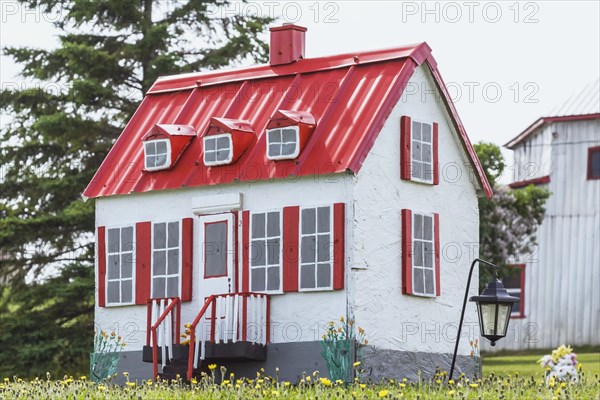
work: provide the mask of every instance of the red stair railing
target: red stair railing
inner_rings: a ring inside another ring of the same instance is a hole
[[[165,365],[167,356],[165,346],[169,346],[169,356],[172,356],[172,348],[173,344],[180,344],[181,310],[181,300],[178,296],[174,298],[155,298],[147,300],[147,320],[148,325],[146,342],[148,346],[152,346],[153,368],[153,379],[155,380],[158,375],[158,337],[157,330],[162,327],[162,364]],[[152,325],[152,321],[154,314],[154,308],[160,315]],[[164,308],[162,312],[160,310]]]

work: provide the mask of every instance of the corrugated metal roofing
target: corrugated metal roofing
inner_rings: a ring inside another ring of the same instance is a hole
[[[449,111],[486,194],[491,197],[491,189],[442,81],[428,45],[424,43],[400,48],[311,59],[303,59],[291,64],[279,66],[264,65],[233,70],[181,75],[159,78],[149,91],[82,195],[89,198],[169,189],[294,176],[337,173],[347,171],[358,172],[384,123],[400,97],[404,88],[417,66],[425,62],[430,68],[442,93]],[[234,164],[216,167],[206,167],[203,163],[201,139],[195,138],[172,169],[154,172],[144,172],[141,139],[155,124],[191,125],[200,135],[205,131],[213,117],[250,121],[257,136],[256,141]],[[270,117],[278,110],[303,111],[314,115],[317,125],[310,139],[297,160],[268,161],[266,157],[265,129]]]
[[[575,120],[593,119],[600,118],[600,78],[590,83],[570,97],[565,102],[558,105],[551,110],[547,115],[537,119],[536,121],[504,145],[508,148],[512,149],[525,140],[542,126],[549,122]]]

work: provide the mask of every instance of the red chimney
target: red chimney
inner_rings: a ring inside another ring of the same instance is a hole
[[[305,34],[307,28],[292,24],[283,24],[283,26],[275,27],[270,28],[270,65],[274,66],[288,64],[298,61],[300,59],[304,58],[305,48]]]

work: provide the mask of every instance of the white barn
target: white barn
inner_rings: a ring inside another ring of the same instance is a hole
[[[515,267],[520,269],[520,274],[503,282],[510,293],[521,297],[521,302],[513,308],[513,319],[509,326],[508,335],[493,348],[486,346],[486,350],[495,351],[499,350],[548,349],[564,344],[576,346],[587,345],[600,345],[600,294],[600,146],[600,81],[595,81],[546,116],[541,118],[505,145],[514,151],[514,182],[509,185],[516,190],[530,184],[546,186],[552,193],[548,201],[544,220],[536,233],[538,246],[532,254],[523,255],[522,260],[515,263]]]
[[[282,378],[296,381],[303,371],[327,373],[319,342],[329,321],[344,318],[365,329],[369,344],[358,356],[369,377],[416,377],[419,370],[430,376],[436,367],[449,368],[469,263],[478,255],[468,251],[478,242],[478,196],[491,196],[491,189],[443,83],[429,47],[425,43],[397,48],[310,59],[304,57],[305,27],[286,25],[271,29],[271,63],[242,69],[162,77],[153,85],[83,194],[96,200],[97,262],[95,319],[98,329],[117,330],[127,343],[118,368],[129,371],[131,379],[152,377],[155,363],[159,373],[196,373],[207,361],[216,362],[241,375],[252,374],[262,366],[271,375],[278,366]],[[194,321],[195,340],[181,352],[177,331]],[[463,340],[459,352],[458,369],[472,371],[468,340]],[[466,325],[477,328],[475,307],[469,304]],[[479,337],[478,328],[464,331],[467,339]],[[406,86],[419,89],[404,96]],[[452,258],[444,253],[451,246]]]

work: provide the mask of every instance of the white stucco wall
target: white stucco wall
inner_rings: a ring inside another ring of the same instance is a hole
[[[353,261],[349,282],[349,307],[358,325],[364,328],[370,344],[383,348],[404,351],[419,351],[441,353],[453,353],[456,334],[470,263],[477,256],[478,230],[479,225],[476,186],[471,180],[473,175],[460,141],[441,102],[436,102],[434,96],[429,94],[422,98],[421,94],[434,90],[435,85],[426,67],[419,67],[408,84],[420,88],[418,94],[403,97],[394,109],[355,179],[351,250]],[[401,212],[403,208],[427,212],[438,212],[440,217],[441,267],[441,296],[434,299],[402,294]],[[440,185],[434,186],[400,180],[400,119],[403,114],[417,120],[439,122],[439,145]],[[466,311],[462,342],[458,354],[469,354],[469,338],[480,337],[475,306],[469,303]],[[470,295],[477,295],[478,273],[474,273]]]
[[[307,206],[330,205],[337,202],[343,202],[351,206],[351,188],[352,180],[350,175],[342,174],[331,177],[325,176],[306,177],[289,180],[266,181],[177,190],[98,199],[96,203],[96,226],[104,226],[108,227],[146,221],[160,222],[191,217],[195,217],[192,211],[192,198],[210,195],[229,193],[242,193],[243,209],[254,211],[281,209],[285,206]],[[342,290],[334,291],[289,293],[281,295],[272,295],[271,309],[272,335],[272,342],[307,341],[319,340],[324,330],[327,320],[337,320],[341,316],[346,314],[346,292]],[[95,318],[97,328],[117,331],[124,339],[127,344],[127,350],[140,350],[146,341],[146,306],[122,306],[120,307],[96,307]],[[199,260],[195,248],[193,278],[193,301],[184,303],[182,309],[182,323],[192,322],[203,304],[199,301],[207,294],[199,293],[198,283],[200,278]],[[197,240],[197,229],[195,229],[195,244]],[[347,230],[352,229],[351,225],[347,223]],[[241,260],[241,246],[239,246],[239,256]],[[351,211],[347,211],[347,215],[351,215]]]

